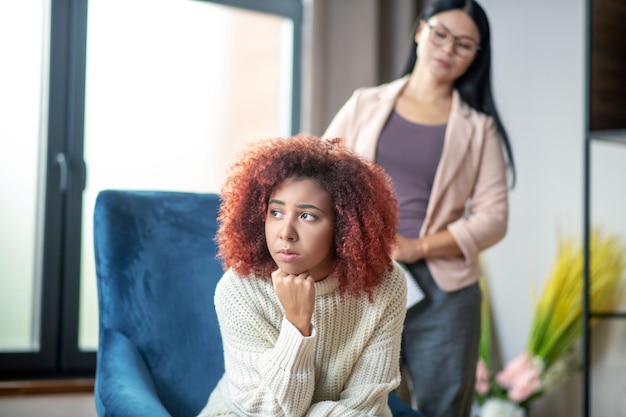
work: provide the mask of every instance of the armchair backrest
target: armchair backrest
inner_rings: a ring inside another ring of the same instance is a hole
[[[123,362],[132,355],[106,354],[115,339],[127,339],[136,351],[133,355],[140,358],[146,366],[143,370],[151,379],[151,388],[171,416],[192,416],[200,411],[224,370],[221,338],[213,302],[215,286],[223,272],[221,264],[216,258],[217,247],[214,239],[217,228],[216,218],[219,202],[218,195],[177,192],[106,190],[98,194],[94,214],[94,236],[99,312],[99,342],[95,397],[99,414],[116,414],[110,410],[116,403],[114,390],[123,391],[123,370],[132,364]]]

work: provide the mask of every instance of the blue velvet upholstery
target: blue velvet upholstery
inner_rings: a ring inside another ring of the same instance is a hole
[[[95,390],[96,408],[99,416],[186,417],[195,416],[205,404],[209,395],[224,371],[221,338],[213,303],[214,288],[223,271],[215,256],[217,249],[214,240],[219,199],[218,195],[175,192],[106,190],[100,193],[96,201],[94,216],[94,236],[99,312],[99,338]],[[389,401],[395,416],[420,416],[392,394]]]

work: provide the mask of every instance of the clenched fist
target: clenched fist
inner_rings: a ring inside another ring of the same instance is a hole
[[[310,336],[311,332],[311,321],[314,309],[315,301],[315,279],[307,272],[296,275],[287,274],[278,269],[272,273],[273,288],[285,311],[285,317],[290,322],[300,331],[303,336]]]

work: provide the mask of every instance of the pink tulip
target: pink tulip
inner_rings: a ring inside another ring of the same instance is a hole
[[[541,372],[533,362],[528,354],[524,352],[509,363],[496,377],[499,384],[508,389],[508,397],[513,401],[519,403],[526,399],[540,388],[541,380]]]
[[[519,375],[517,380],[515,380],[513,385],[508,392],[508,397],[513,401],[519,403],[527,399],[531,395],[539,389],[541,381],[539,371],[533,368],[531,368],[520,374]]]
[[[530,361],[529,355],[525,352],[516,357],[512,361],[508,363],[502,371],[497,374],[496,379],[499,384],[506,388],[510,388],[513,384],[513,382],[517,379],[519,374],[531,366]]]
[[[489,371],[483,359],[479,359],[476,369],[475,387],[475,391],[482,395],[486,395],[489,391],[490,387],[489,380]]]

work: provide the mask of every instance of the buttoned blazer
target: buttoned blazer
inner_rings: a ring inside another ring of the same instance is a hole
[[[437,168],[424,222],[419,235],[424,236],[447,229],[453,236],[464,256],[453,258],[428,258],[426,261],[436,283],[443,291],[455,291],[477,282],[482,274],[479,259],[480,252],[501,240],[506,235],[508,220],[508,189],[505,158],[499,136],[493,118],[475,110],[462,101],[455,89],[445,135],[442,155]],[[388,84],[357,89],[337,113],[322,138],[340,137],[357,153],[376,161],[376,148],[382,130],[395,104],[396,99],[408,81],[408,75]]]

